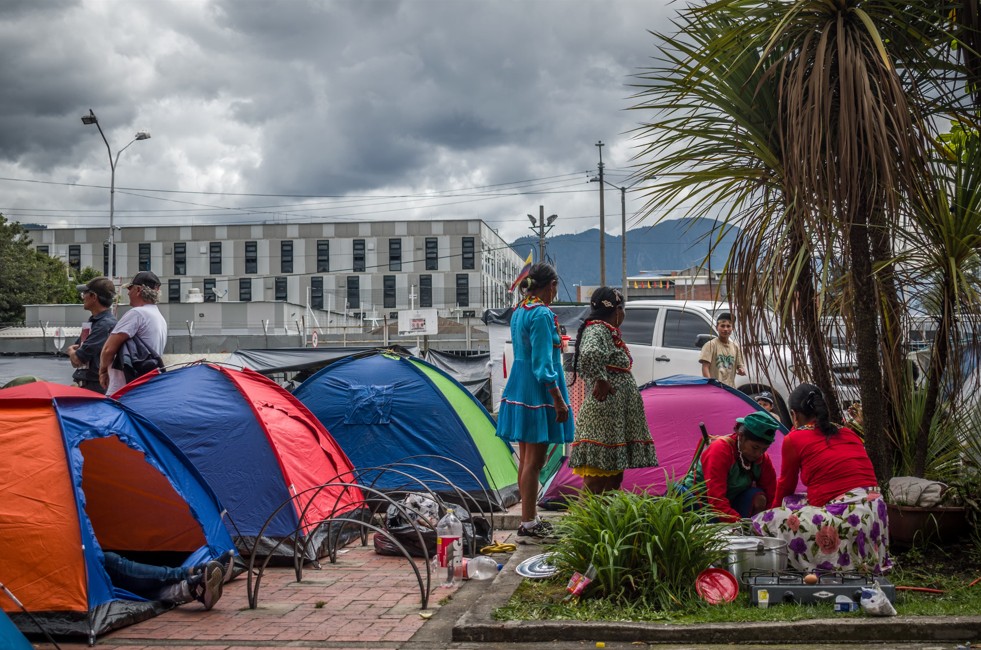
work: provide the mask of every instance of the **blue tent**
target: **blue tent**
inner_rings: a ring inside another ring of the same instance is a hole
[[[407,462],[433,470],[404,467],[400,468],[426,484],[432,490],[454,500],[454,490],[433,472],[443,475],[449,482],[487,507],[504,509],[517,502],[517,471],[511,448],[495,435],[495,424],[485,409],[462,385],[447,374],[420,359],[373,350],[334,361],[303,382],[293,393],[326,427],[357,469],[376,467],[415,457]],[[412,491],[414,483],[395,472],[366,479],[381,490]],[[433,457],[447,457],[454,463]]]
[[[150,423],[114,400],[79,388],[39,382],[0,390],[0,534],[1,580],[34,617],[24,614],[16,604],[0,592],[0,605],[25,633],[38,632],[35,619],[51,634],[82,634],[93,642],[97,634],[144,619],[168,608],[161,603],[147,602],[114,586],[103,565],[103,548],[146,560],[151,553],[160,562],[193,566],[234,548],[223,524],[219,501],[186,457]]]
[[[0,648],[7,650],[33,650],[33,647],[2,610],[0,610]]]

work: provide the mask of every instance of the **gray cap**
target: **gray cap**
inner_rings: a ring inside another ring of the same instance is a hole
[[[80,292],[91,292],[104,301],[110,302],[114,299],[115,293],[115,288],[113,282],[107,277],[101,276],[92,279],[85,284],[80,284],[75,287]]]

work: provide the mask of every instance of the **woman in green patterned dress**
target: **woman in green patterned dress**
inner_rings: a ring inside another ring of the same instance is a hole
[[[574,473],[582,477],[586,490],[595,493],[620,489],[625,469],[657,466],[656,453],[646,420],[642,399],[630,371],[632,362],[628,347],[621,339],[619,328],[625,316],[623,295],[618,291],[607,286],[594,290],[590,303],[592,309],[578,331],[574,362],[573,384],[580,377],[587,382],[587,394],[576,418],[576,431],[569,463]]]

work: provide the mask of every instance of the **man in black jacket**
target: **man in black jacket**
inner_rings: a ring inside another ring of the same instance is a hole
[[[113,281],[106,277],[98,277],[91,280],[86,284],[77,285],[77,290],[81,293],[84,308],[92,314],[83,330],[83,334],[67,351],[72,366],[76,368],[73,378],[80,387],[104,394],[106,389],[101,386],[99,379],[100,356],[104,345],[117,322],[110,309],[116,296]]]

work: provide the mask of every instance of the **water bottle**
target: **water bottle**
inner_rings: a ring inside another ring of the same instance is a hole
[[[494,578],[503,567],[503,564],[499,564],[493,558],[483,555],[479,555],[471,559],[464,558],[462,566],[462,578],[465,580],[485,580]]]
[[[455,585],[455,575],[461,571],[462,565],[462,546],[463,526],[461,522],[456,516],[452,508],[448,508],[446,513],[439,521],[436,526],[437,540],[437,559],[439,567],[445,572],[445,578],[442,587],[451,587]]]

